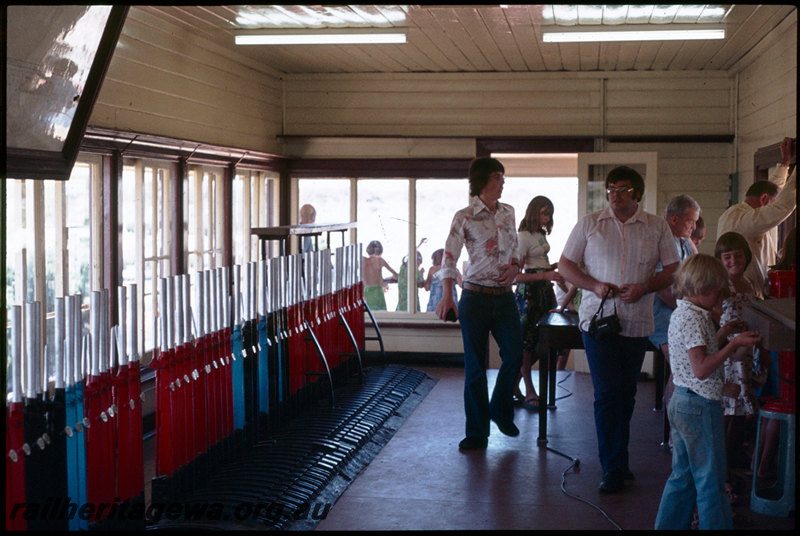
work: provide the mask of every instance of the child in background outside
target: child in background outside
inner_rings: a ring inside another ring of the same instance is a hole
[[[673,442],[672,472],[664,488],[655,524],[655,529],[672,530],[689,530],[695,503],[698,507],[699,529],[731,529],[733,525],[731,505],[726,494],[725,483],[727,472],[725,457],[722,406],[723,362],[740,347],[752,346],[761,340],[755,331],[742,332],[743,326],[732,321],[717,331],[710,313],[719,304],[728,282],[727,272],[718,259],[704,254],[697,254],[689,257],[676,271],[673,291],[679,300],[670,320],[668,339],[675,390],[667,408]],[[727,334],[741,332],[726,344]]]
[[[443,292],[441,279],[435,276],[441,267],[444,251],[443,247],[432,253],[432,265],[428,271],[428,275],[425,281],[424,286],[425,290],[430,291],[429,299],[426,310],[426,312],[435,312],[437,306],[442,297]],[[453,281],[453,298],[457,303],[458,299],[456,289],[456,283],[460,284],[461,278],[459,273],[458,279]]]
[[[403,258],[398,277],[398,304],[395,311],[408,311],[408,256]],[[421,253],[417,250],[416,255],[418,269],[416,275],[416,289],[421,288],[425,286],[424,269],[421,265],[423,260]],[[416,295],[416,310],[420,312],[419,294],[417,290]]]
[[[381,242],[374,240],[368,244],[366,250],[369,257],[363,257],[363,269],[364,297],[371,310],[386,310],[386,305],[384,293],[388,286],[383,280],[382,271],[384,267],[392,273],[395,278],[398,275],[382,257],[383,248]]]

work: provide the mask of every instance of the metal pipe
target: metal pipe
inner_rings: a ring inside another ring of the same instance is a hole
[[[184,327],[183,331],[184,337],[183,343],[187,344],[192,341],[191,328],[191,302],[190,298],[191,282],[189,274],[183,274],[181,277],[181,281],[183,288],[183,311]]]
[[[88,364],[87,371],[90,376],[99,376],[100,370],[99,366],[100,340],[101,322],[100,318],[101,312],[101,292],[97,290],[92,291],[90,317],[91,349],[90,360]]]
[[[213,333],[213,326],[211,323],[212,314],[213,290],[211,282],[210,271],[207,270],[203,272],[205,283],[206,300],[204,304],[204,315],[205,333]]]
[[[12,403],[17,403],[22,401],[22,340],[22,306],[13,304],[11,318],[11,334],[12,372]]]
[[[224,298],[223,303],[223,328],[231,327],[231,299],[230,292],[231,294],[230,279],[230,266],[226,266],[222,268],[222,285]]]
[[[159,294],[158,298],[159,308],[159,322],[161,334],[160,343],[160,352],[166,352],[168,348],[167,343],[167,319],[166,315],[167,303],[166,299],[167,291],[167,283],[166,278],[159,278]]]
[[[252,263],[248,262],[245,266],[244,293],[243,292],[244,314],[244,321],[246,322],[251,319],[251,301],[252,301],[250,293],[251,286],[252,272]]]
[[[118,323],[119,327],[118,334],[118,338],[117,342],[119,346],[119,366],[127,365],[127,335],[126,331],[127,327],[127,289],[123,286],[118,286]]]
[[[111,368],[117,363],[118,353],[117,344],[115,344],[115,340],[118,335],[119,327],[115,325],[111,327],[110,332],[109,358],[110,368]]]
[[[175,321],[174,325],[175,337],[175,346],[180,346],[184,344],[184,336],[183,332],[184,324],[184,317],[185,313],[184,308],[183,287],[182,276],[178,275],[174,276],[175,308]]]
[[[72,375],[69,381],[73,385],[83,379],[84,368],[83,365],[83,334],[82,311],[82,294],[77,294],[72,296],[73,316],[73,323],[72,327],[73,331],[73,362]]]
[[[197,331],[196,338],[201,339],[204,335],[205,331],[204,330],[205,325],[204,321],[205,299],[205,283],[204,274],[201,270],[196,273],[198,277],[197,282],[197,318],[196,316],[197,324]]]
[[[219,267],[214,270],[215,286],[216,290],[215,292],[216,314],[216,330],[219,331],[223,330],[225,326],[224,317],[224,308],[225,294],[223,286],[222,273],[222,268]]]
[[[108,293],[108,289],[100,289],[100,307],[99,314],[100,318],[99,351],[99,370],[101,374],[110,368],[109,358],[110,352],[109,338]]]
[[[40,311],[40,302],[27,302],[25,305],[25,314],[27,330],[25,334],[26,338],[26,385],[25,390],[26,394],[26,398],[33,399],[37,394],[41,393],[41,355],[39,343],[39,332],[40,320],[37,313]]]
[[[64,352],[65,330],[65,297],[57,297],[54,304],[55,310],[54,341],[55,373],[55,389],[64,389],[64,363],[65,357]]]
[[[132,283],[131,288],[130,311],[130,346],[129,363],[135,362],[139,360],[138,349],[138,300],[137,285]]]
[[[257,299],[258,305],[257,310],[259,315],[263,315],[265,310],[265,296],[264,294],[265,282],[264,278],[265,274],[263,268],[264,264],[264,260],[258,260],[256,265],[257,275]]]
[[[234,325],[241,325],[241,310],[240,312],[241,302],[240,285],[241,269],[241,265],[233,265],[233,317]]]
[[[174,329],[175,321],[174,298],[174,282],[173,277],[169,276],[165,278],[166,283],[165,308],[163,312],[166,320],[166,348],[169,350],[175,347],[174,340],[175,333]]]
[[[66,387],[71,387],[74,383],[73,379],[74,375],[74,358],[75,316],[74,296],[66,296],[64,300],[65,316],[65,329],[64,352],[64,370],[63,379]]]

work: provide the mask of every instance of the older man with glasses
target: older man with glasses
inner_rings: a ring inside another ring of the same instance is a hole
[[[634,479],[628,461],[628,442],[638,380],[647,346],[648,337],[654,330],[653,293],[670,285],[680,259],[672,233],[664,218],[645,212],[640,204],[644,191],[644,182],[640,174],[630,167],[621,166],[610,170],[605,182],[609,205],[606,209],[583,217],[572,230],[559,261],[559,271],[567,281],[584,289],[579,311],[580,327],[594,386],[594,412],[600,460],[604,475],[599,487],[601,493],[616,493],[622,490],[624,481]],[[592,337],[589,333],[590,321],[607,295],[598,319],[617,312],[621,326],[620,332]],[[655,271],[659,262],[664,266],[660,272]]]

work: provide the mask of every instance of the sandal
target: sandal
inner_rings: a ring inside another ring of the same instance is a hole
[[[528,410],[533,411],[538,411],[540,406],[539,405],[539,399],[537,396],[536,398],[532,398],[524,400],[522,404],[522,407]]]

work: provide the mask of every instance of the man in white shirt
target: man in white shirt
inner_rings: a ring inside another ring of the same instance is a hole
[[[647,338],[654,330],[653,293],[670,285],[680,259],[673,235],[664,218],[644,212],[639,203],[644,192],[644,182],[640,174],[630,167],[623,166],[611,169],[605,181],[609,208],[583,217],[572,230],[559,261],[559,271],[568,282],[584,289],[579,310],[580,328],[594,387],[594,409],[600,459],[604,474],[599,490],[604,493],[617,493],[623,489],[623,481],[634,478],[628,463],[628,442],[638,380],[647,346]],[[596,341],[588,332],[591,319],[607,294],[600,318],[617,312],[622,330]],[[659,261],[663,267],[660,272],[655,272]],[[582,262],[586,270],[579,269]]]
[[[513,206],[499,202],[504,184],[504,166],[494,158],[477,158],[471,163],[469,173],[470,195],[474,196],[470,205],[455,214],[445,246],[442,274],[443,296],[436,309],[437,316],[443,320],[457,313],[460,322],[464,347],[465,381],[464,399],[466,419],[466,436],[459,444],[460,450],[481,450],[487,447],[491,418],[503,434],[517,436],[520,430],[514,425],[513,391],[522,358],[522,337],[519,317],[511,288],[512,283],[520,271],[519,262],[514,256],[517,244],[517,237]],[[498,345],[502,361],[490,402],[488,394],[486,371],[486,352],[489,333],[493,335]],[[463,277],[462,295],[457,306],[453,298],[453,281],[458,277],[457,262],[463,247],[467,249],[470,263]]]
[[[731,206],[719,218],[717,228],[717,238],[727,232],[736,232],[744,236],[750,247],[753,257],[745,272],[745,277],[760,294],[764,294],[769,266],[775,263],[778,249],[777,226],[789,216],[796,207],[796,170],[787,178],[790,162],[796,151],[795,139],[787,137],[781,142],[781,161],[769,181],[757,181],[747,190],[744,201]]]

